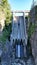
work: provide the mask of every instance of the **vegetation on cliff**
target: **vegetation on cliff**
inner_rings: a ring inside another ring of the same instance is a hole
[[[29,56],[30,55],[31,56],[32,55],[32,51],[30,39],[33,34],[35,30],[35,22],[34,24],[31,22],[29,22],[28,34],[27,46],[27,52],[28,50],[27,55]]]
[[[0,41],[4,42],[4,44],[7,38],[8,40],[10,35],[11,29],[12,24],[11,26],[12,15],[10,5],[9,6],[8,0],[2,0],[0,6],[0,12],[2,13],[3,12],[5,16],[5,26],[3,30],[3,33],[2,34],[4,35],[0,36]],[[0,19],[3,18],[1,14]]]

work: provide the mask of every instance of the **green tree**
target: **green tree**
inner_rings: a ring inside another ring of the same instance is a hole
[[[35,24],[34,24],[31,22],[29,22],[29,24],[28,35],[27,46],[27,52],[28,58],[31,54],[32,56],[32,51],[30,39],[32,35],[35,30]]]
[[[29,26],[28,33],[28,37],[30,40],[31,36],[35,30],[35,24],[34,24],[31,22],[29,22]]]
[[[5,21],[7,25],[11,22],[11,15],[12,15],[9,3],[8,4],[8,0],[2,0],[1,5],[3,8],[5,14],[6,20]]]
[[[2,0],[0,6],[0,11],[3,11],[5,15],[5,19],[6,17],[5,22],[5,26],[3,30],[3,34],[4,35],[0,36],[0,41],[4,42],[5,44],[7,38],[9,40],[10,39],[10,35],[12,27],[12,23],[11,25],[12,21],[11,23],[12,17],[12,15],[10,6],[8,2],[8,0]],[[2,15],[1,16],[2,18]]]

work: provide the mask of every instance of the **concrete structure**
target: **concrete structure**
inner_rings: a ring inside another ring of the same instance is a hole
[[[24,12],[22,12],[20,13],[20,12],[13,12],[13,22],[12,22],[12,34],[11,34],[11,44],[13,45],[14,44],[15,45],[16,43],[15,42],[17,38],[17,41],[19,40],[20,41],[22,40],[24,48],[25,48],[24,51],[25,51],[24,56],[26,56],[26,45],[27,45],[27,33],[26,33],[26,23],[25,23],[25,16],[24,16]],[[13,41],[14,40],[14,41]],[[15,44],[14,43],[15,43]]]
[[[26,11],[14,11],[12,13],[13,14],[13,20],[12,20],[13,22],[12,22],[12,29],[13,31],[12,31],[12,35],[11,36],[14,39],[15,38],[15,39],[18,39],[18,33],[19,33],[18,31],[18,24],[20,24],[20,30],[19,30],[21,34],[20,39],[24,38],[25,39],[27,36],[24,36],[26,34],[27,35],[27,29],[28,27],[26,27],[28,25],[28,14],[29,14],[29,11],[26,10]],[[23,28],[25,29],[22,31]],[[26,20],[26,17],[27,17],[27,20]],[[15,32],[14,34],[13,32]],[[17,34],[17,37],[16,37]],[[14,26],[16,26],[14,27]],[[16,29],[15,28],[16,27]],[[23,26],[24,26],[24,27]],[[24,31],[25,31],[25,32]],[[22,34],[23,34],[23,35]]]
[[[23,13],[24,13],[25,18],[26,28],[26,32],[28,32],[28,27],[29,17],[28,16],[30,11],[28,10],[20,10],[22,11],[18,10],[16,10],[12,12],[19,13],[21,13],[19,14],[20,16],[22,12]],[[16,13],[16,15],[17,15],[17,14]]]
[[[12,41],[10,42],[12,47],[12,56],[13,56],[12,59],[13,60],[13,65],[15,64],[15,65],[26,65],[27,64],[27,65],[30,65],[31,64],[31,65],[34,65],[33,60],[32,59],[30,59],[31,57],[28,58],[27,60],[27,52],[30,52],[26,50],[26,46],[27,46],[27,32],[26,32],[26,21],[25,21],[25,12],[22,11],[15,11],[15,12],[13,12],[13,20],[12,20],[12,33],[11,34],[10,40]],[[29,56],[30,56],[30,55]]]

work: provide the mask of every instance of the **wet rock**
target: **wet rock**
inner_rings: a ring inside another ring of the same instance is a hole
[[[12,65],[25,65],[27,64],[17,63],[12,63]]]
[[[31,57],[28,58],[30,59],[24,59],[26,58],[20,59],[16,58],[18,59],[14,58],[13,54],[14,56],[15,54],[14,53],[15,51],[13,47],[14,46],[11,46],[9,42],[5,42],[7,43],[3,46],[3,44],[0,44],[0,57],[1,55],[0,59],[1,65],[35,65],[34,62],[33,58]],[[26,62],[26,60],[27,60],[27,61]]]
[[[26,65],[26,62],[21,59],[14,59],[14,62],[13,60],[12,65]]]
[[[3,61],[3,62],[0,63],[3,65],[8,65],[8,63]]]
[[[3,51],[0,49],[0,58],[1,56]]]
[[[27,65],[35,65],[34,59],[31,57],[27,60]]]

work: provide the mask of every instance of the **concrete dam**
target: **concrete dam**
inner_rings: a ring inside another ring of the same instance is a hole
[[[30,65],[35,65],[33,62],[33,60],[32,55],[29,59],[27,63],[27,54],[28,50],[26,50],[27,44],[27,40],[28,38],[26,28],[25,15],[25,13],[23,12],[13,12],[13,18],[12,22],[13,20],[12,24],[12,28],[11,39],[10,37],[11,41],[11,46],[13,46],[13,51],[14,49],[13,53],[13,57],[14,61],[15,64],[20,65],[27,65],[25,64]],[[26,64],[25,62],[26,60]],[[18,63],[16,63],[16,62],[17,62]]]

